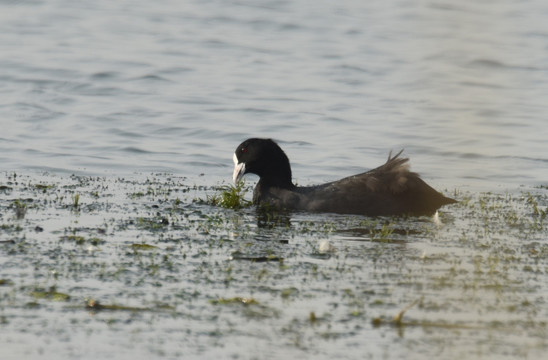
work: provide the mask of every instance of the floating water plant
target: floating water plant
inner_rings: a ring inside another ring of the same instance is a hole
[[[70,297],[68,294],[59,292],[57,291],[55,286],[53,286],[48,289],[49,290],[37,289],[31,292],[31,296],[32,296],[36,299],[47,299],[55,301],[66,301],[70,299]]]
[[[115,311],[126,311],[135,312],[152,311],[155,309],[148,308],[134,307],[118,305],[108,304],[103,304],[98,301],[94,299],[87,299],[85,305],[86,309],[96,311],[104,310]]]
[[[235,297],[231,298],[221,298],[213,300],[210,300],[210,303],[214,305],[220,305],[237,304],[250,305],[254,304],[258,304],[258,303],[254,298],[250,297]]]
[[[27,206],[23,199],[22,200],[16,199],[13,204],[15,209],[16,214],[16,218],[20,220],[24,218],[26,214],[27,210]]]
[[[0,278],[0,286],[14,285],[12,281],[8,279]]]
[[[136,251],[139,250],[153,250],[158,249],[158,247],[153,245],[151,245],[144,243],[135,243],[130,245],[131,248]]]
[[[250,206],[252,203],[244,198],[245,193],[244,184],[243,182],[239,182],[236,186],[230,185],[219,188],[220,192],[215,194],[211,196],[207,196],[206,201],[199,199],[198,202],[202,202],[210,205],[223,207],[224,208],[235,209],[239,209]]]
[[[79,204],[80,195],[77,193],[72,196],[73,204],[73,208],[76,209],[78,208]]]
[[[83,236],[75,235],[69,235],[65,236],[62,236],[61,239],[62,241],[66,241],[73,242],[79,245],[83,245],[85,243],[85,239]]]

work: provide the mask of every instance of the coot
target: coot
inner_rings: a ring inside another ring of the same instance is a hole
[[[444,196],[425,183],[418,174],[409,171],[408,158],[401,157],[401,150],[395,157],[390,154],[386,163],[370,171],[325,184],[313,186],[295,186],[292,182],[292,175],[289,159],[277,143],[270,139],[250,138],[237,147],[233,157],[234,165],[233,182],[238,183],[245,173],[257,174],[260,178],[254,191],[253,200],[255,204],[267,203],[276,208],[298,210],[347,214],[360,214],[370,216],[397,215],[431,215],[443,205],[455,203],[455,200]]]

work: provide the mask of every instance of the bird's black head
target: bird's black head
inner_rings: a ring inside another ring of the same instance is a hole
[[[289,159],[280,147],[272,139],[266,139],[252,138],[243,142],[237,147],[233,157],[235,167],[234,168],[233,179],[236,184],[242,178],[244,174],[251,173],[258,175],[260,178],[260,183],[266,186],[273,186],[290,189],[294,187],[291,181],[291,171]]]

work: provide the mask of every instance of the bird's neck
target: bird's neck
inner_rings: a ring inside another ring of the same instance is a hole
[[[294,190],[295,186],[292,182],[290,176],[276,176],[272,175],[267,177],[263,177],[259,180],[258,184],[262,189],[266,189],[270,187],[275,187],[290,190]]]

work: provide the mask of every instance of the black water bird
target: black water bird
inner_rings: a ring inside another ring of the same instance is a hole
[[[273,208],[346,214],[358,214],[370,216],[401,215],[432,215],[443,205],[455,203],[455,200],[444,196],[424,182],[417,173],[409,171],[408,158],[401,157],[401,151],[394,156],[389,155],[386,163],[372,170],[324,184],[312,186],[295,186],[292,181],[290,162],[283,150],[271,139],[250,138],[237,147],[233,157],[234,167],[233,180],[237,184],[245,173],[257,174],[260,178],[254,190],[253,201],[256,204],[268,203]]]

